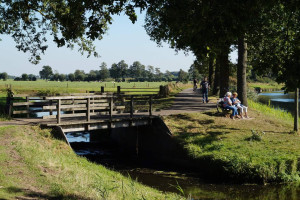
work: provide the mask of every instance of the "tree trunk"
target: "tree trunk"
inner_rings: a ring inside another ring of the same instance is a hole
[[[247,100],[247,84],[246,79],[247,61],[247,44],[245,41],[245,40],[244,36],[240,36],[238,40],[238,57],[237,76],[237,93],[238,91],[239,98],[243,104],[247,106],[248,105]]]
[[[298,124],[299,126],[298,118],[299,120],[299,88],[296,88],[295,95],[295,109],[294,124],[294,131],[298,131],[299,129]]]
[[[229,62],[229,58],[228,60],[230,46],[228,44],[228,46],[226,45],[220,53],[220,95],[218,96],[223,97],[229,90],[229,77],[230,71]]]
[[[211,86],[213,82],[214,65],[213,67],[214,62],[214,58],[211,53],[209,56],[209,70],[208,81]]]
[[[213,95],[219,95],[220,89],[220,59],[219,55],[217,55],[216,60],[216,65],[214,75],[213,93]]]

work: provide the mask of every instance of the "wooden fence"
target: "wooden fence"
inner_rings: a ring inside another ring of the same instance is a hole
[[[10,116],[26,115],[27,119],[32,114],[37,114],[43,112],[42,119],[56,119],[59,125],[61,122],[62,118],[79,118],[88,122],[91,120],[91,116],[94,116],[108,119],[112,119],[114,114],[123,113],[129,113],[129,118],[132,118],[135,112],[134,104],[138,103],[147,107],[148,115],[152,117],[152,102],[155,95],[125,95],[119,94],[115,95],[111,94],[104,94],[100,95],[92,94],[80,94],[82,95],[66,96],[37,96],[15,95],[8,96],[9,112]],[[45,114],[46,111],[49,114]]]

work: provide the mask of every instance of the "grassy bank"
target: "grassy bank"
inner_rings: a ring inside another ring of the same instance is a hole
[[[255,90],[253,89],[258,88],[262,89],[262,91],[274,91],[278,90],[276,91],[282,90],[283,86],[284,86],[283,84],[279,84],[275,82],[268,83],[256,82],[250,82],[252,83],[248,83],[249,90],[250,89]]]
[[[142,185],[133,180],[126,178],[118,173],[107,169],[103,166],[94,164],[76,155],[71,148],[61,141],[51,138],[48,130],[42,130],[37,127],[21,126],[16,127],[12,126],[0,127],[0,199],[160,199],[181,199],[182,197],[172,194],[165,194],[154,189]]]
[[[209,167],[221,170],[221,174],[225,175],[232,180],[244,182],[259,182],[263,183],[270,182],[300,182],[300,138],[298,134],[289,134],[293,127],[293,122],[290,115],[281,111],[272,109],[264,105],[258,104],[250,101],[250,109],[249,114],[252,119],[244,120],[232,120],[219,115],[215,110],[203,113],[174,115],[165,117],[165,121],[175,136],[184,147],[190,156],[196,160],[203,161],[209,163]]]

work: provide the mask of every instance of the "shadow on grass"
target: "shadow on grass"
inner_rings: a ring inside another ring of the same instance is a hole
[[[80,196],[73,194],[47,194],[40,192],[38,192],[27,189],[15,187],[8,187],[4,189],[7,191],[5,192],[12,194],[16,194],[16,199],[37,199],[41,199],[60,200],[66,199],[71,200],[75,200],[79,199],[84,200],[90,200],[90,198],[85,198],[87,197]],[[18,194],[18,193],[22,193],[23,194]]]
[[[225,116],[222,112],[218,112],[208,111],[207,112],[203,112],[203,114],[205,114],[209,116],[218,117],[225,117]]]

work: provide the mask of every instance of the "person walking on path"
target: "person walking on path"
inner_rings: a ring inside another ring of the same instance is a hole
[[[193,80],[194,86],[193,87],[193,91],[196,91],[197,87],[197,84],[198,82],[196,78]]]
[[[205,76],[203,81],[201,81],[200,86],[201,92],[202,90],[203,99],[203,103],[207,102],[205,103],[208,103],[209,99],[208,101],[208,91],[210,86],[208,82],[206,77]]]

